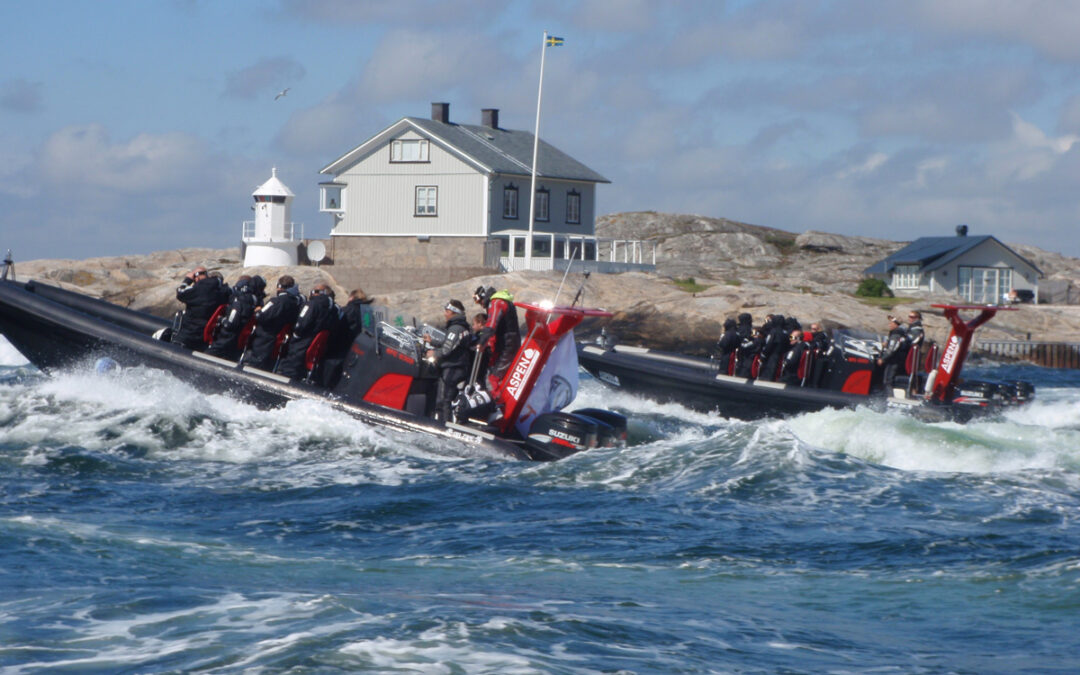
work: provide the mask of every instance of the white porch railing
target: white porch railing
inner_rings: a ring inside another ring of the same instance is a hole
[[[524,250],[527,235],[510,232],[499,238],[509,239],[509,254],[500,255],[500,265],[504,271],[518,271],[529,269],[535,271],[564,270],[571,261],[601,272],[612,273],[635,270],[646,271],[655,271],[656,251],[656,242],[642,240],[618,239],[551,234],[534,234],[531,266],[527,267]]]
[[[298,241],[304,239],[304,224],[297,224],[292,222],[284,223],[283,237],[275,240],[272,236],[269,241]],[[245,242],[255,240],[255,221],[242,221],[242,240]],[[261,239],[259,241],[266,241]],[[298,232],[299,236],[296,236]]]

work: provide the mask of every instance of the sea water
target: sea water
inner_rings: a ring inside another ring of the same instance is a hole
[[[612,392],[584,375],[579,405],[617,408],[631,417],[629,448],[593,450],[549,465],[509,461],[461,446],[373,427],[311,401],[264,412],[229,397],[201,392],[161,371],[137,368],[101,374],[88,369],[43,376],[0,339],[0,636],[0,672],[141,673],[147,672],[264,673],[405,672],[439,673],[904,672],[1079,672],[1080,664],[1080,372],[1000,365],[968,375],[1030,380],[1039,387],[1036,403],[994,420],[938,425],[858,408],[747,423]]]

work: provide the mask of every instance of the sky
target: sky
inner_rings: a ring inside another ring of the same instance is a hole
[[[12,249],[17,260],[117,255],[196,246],[238,246],[243,220],[251,217],[252,192],[274,168],[296,195],[292,215],[307,237],[328,237],[331,217],[318,213],[319,170],[404,116],[429,117],[432,101],[449,101],[451,121],[479,125],[481,108],[499,108],[502,128],[533,130],[544,30],[566,41],[546,51],[540,136],[613,181],[597,188],[597,214],[652,211],[721,217],[798,232],[814,230],[902,241],[952,234],[961,222],[973,233],[1080,257],[1080,3],[1066,0],[799,0],[683,2],[676,0],[34,0],[0,0],[0,249]]]

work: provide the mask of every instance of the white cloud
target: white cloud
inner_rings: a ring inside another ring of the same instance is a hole
[[[206,157],[203,143],[198,139],[179,132],[157,135],[142,133],[125,143],[113,143],[104,127],[99,124],[65,127],[50,136],[41,150],[39,165],[41,175],[54,185],[63,186],[104,188],[121,192],[143,192],[149,190],[170,189],[187,183],[197,171]]]
[[[986,36],[1029,45],[1059,60],[1074,60],[1080,57],[1080,41],[1076,37],[1080,32],[1080,8],[1074,0],[918,0],[914,0],[909,6],[925,30],[946,33]]]

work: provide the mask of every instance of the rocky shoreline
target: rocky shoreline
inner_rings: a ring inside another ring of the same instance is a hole
[[[603,325],[622,342],[690,353],[705,353],[716,341],[723,318],[749,311],[759,323],[768,312],[795,316],[803,322],[822,321],[826,326],[854,328],[882,334],[888,314],[904,315],[910,309],[922,309],[929,336],[940,341],[947,337],[947,322],[929,305],[947,298],[906,297],[882,304],[853,296],[864,268],[901,247],[902,243],[816,232],[794,233],[720,219],[649,213],[607,215],[598,221],[598,236],[649,239],[657,244],[657,273],[593,274],[583,286],[584,303],[614,312],[612,319],[583,326],[578,335],[593,335]],[[349,292],[326,270],[309,266],[285,268],[242,268],[239,249],[190,249],[80,260],[15,261],[18,280],[38,279],[160,316],[170,316],[179,308],[174,291],[184,273],[199,264],[221,272],[229,283],[244,273],[262,275],[271,282],[282,274],[292,274],[305,292],[321,280],[331,285],[341,302]],[[558,272],[517,272],[482,276],[434,288],[399,293],[377,288],[365,289],[400,314],[433,323],[441,322],[441,308],[450,297],[467,301],[477,285],[507,288],[522,300],[554,299],[564,276]],[[1080,334],[1080,305],[1021,305],[1017,311],[1002,312],[978,334],[982,339],[1075,342]],[[1052,277],[1080,285],[1080,260],[1024,246],[1010,245]],[[583,275],[571,271],[557,301],[568,303],[583,283]]]

